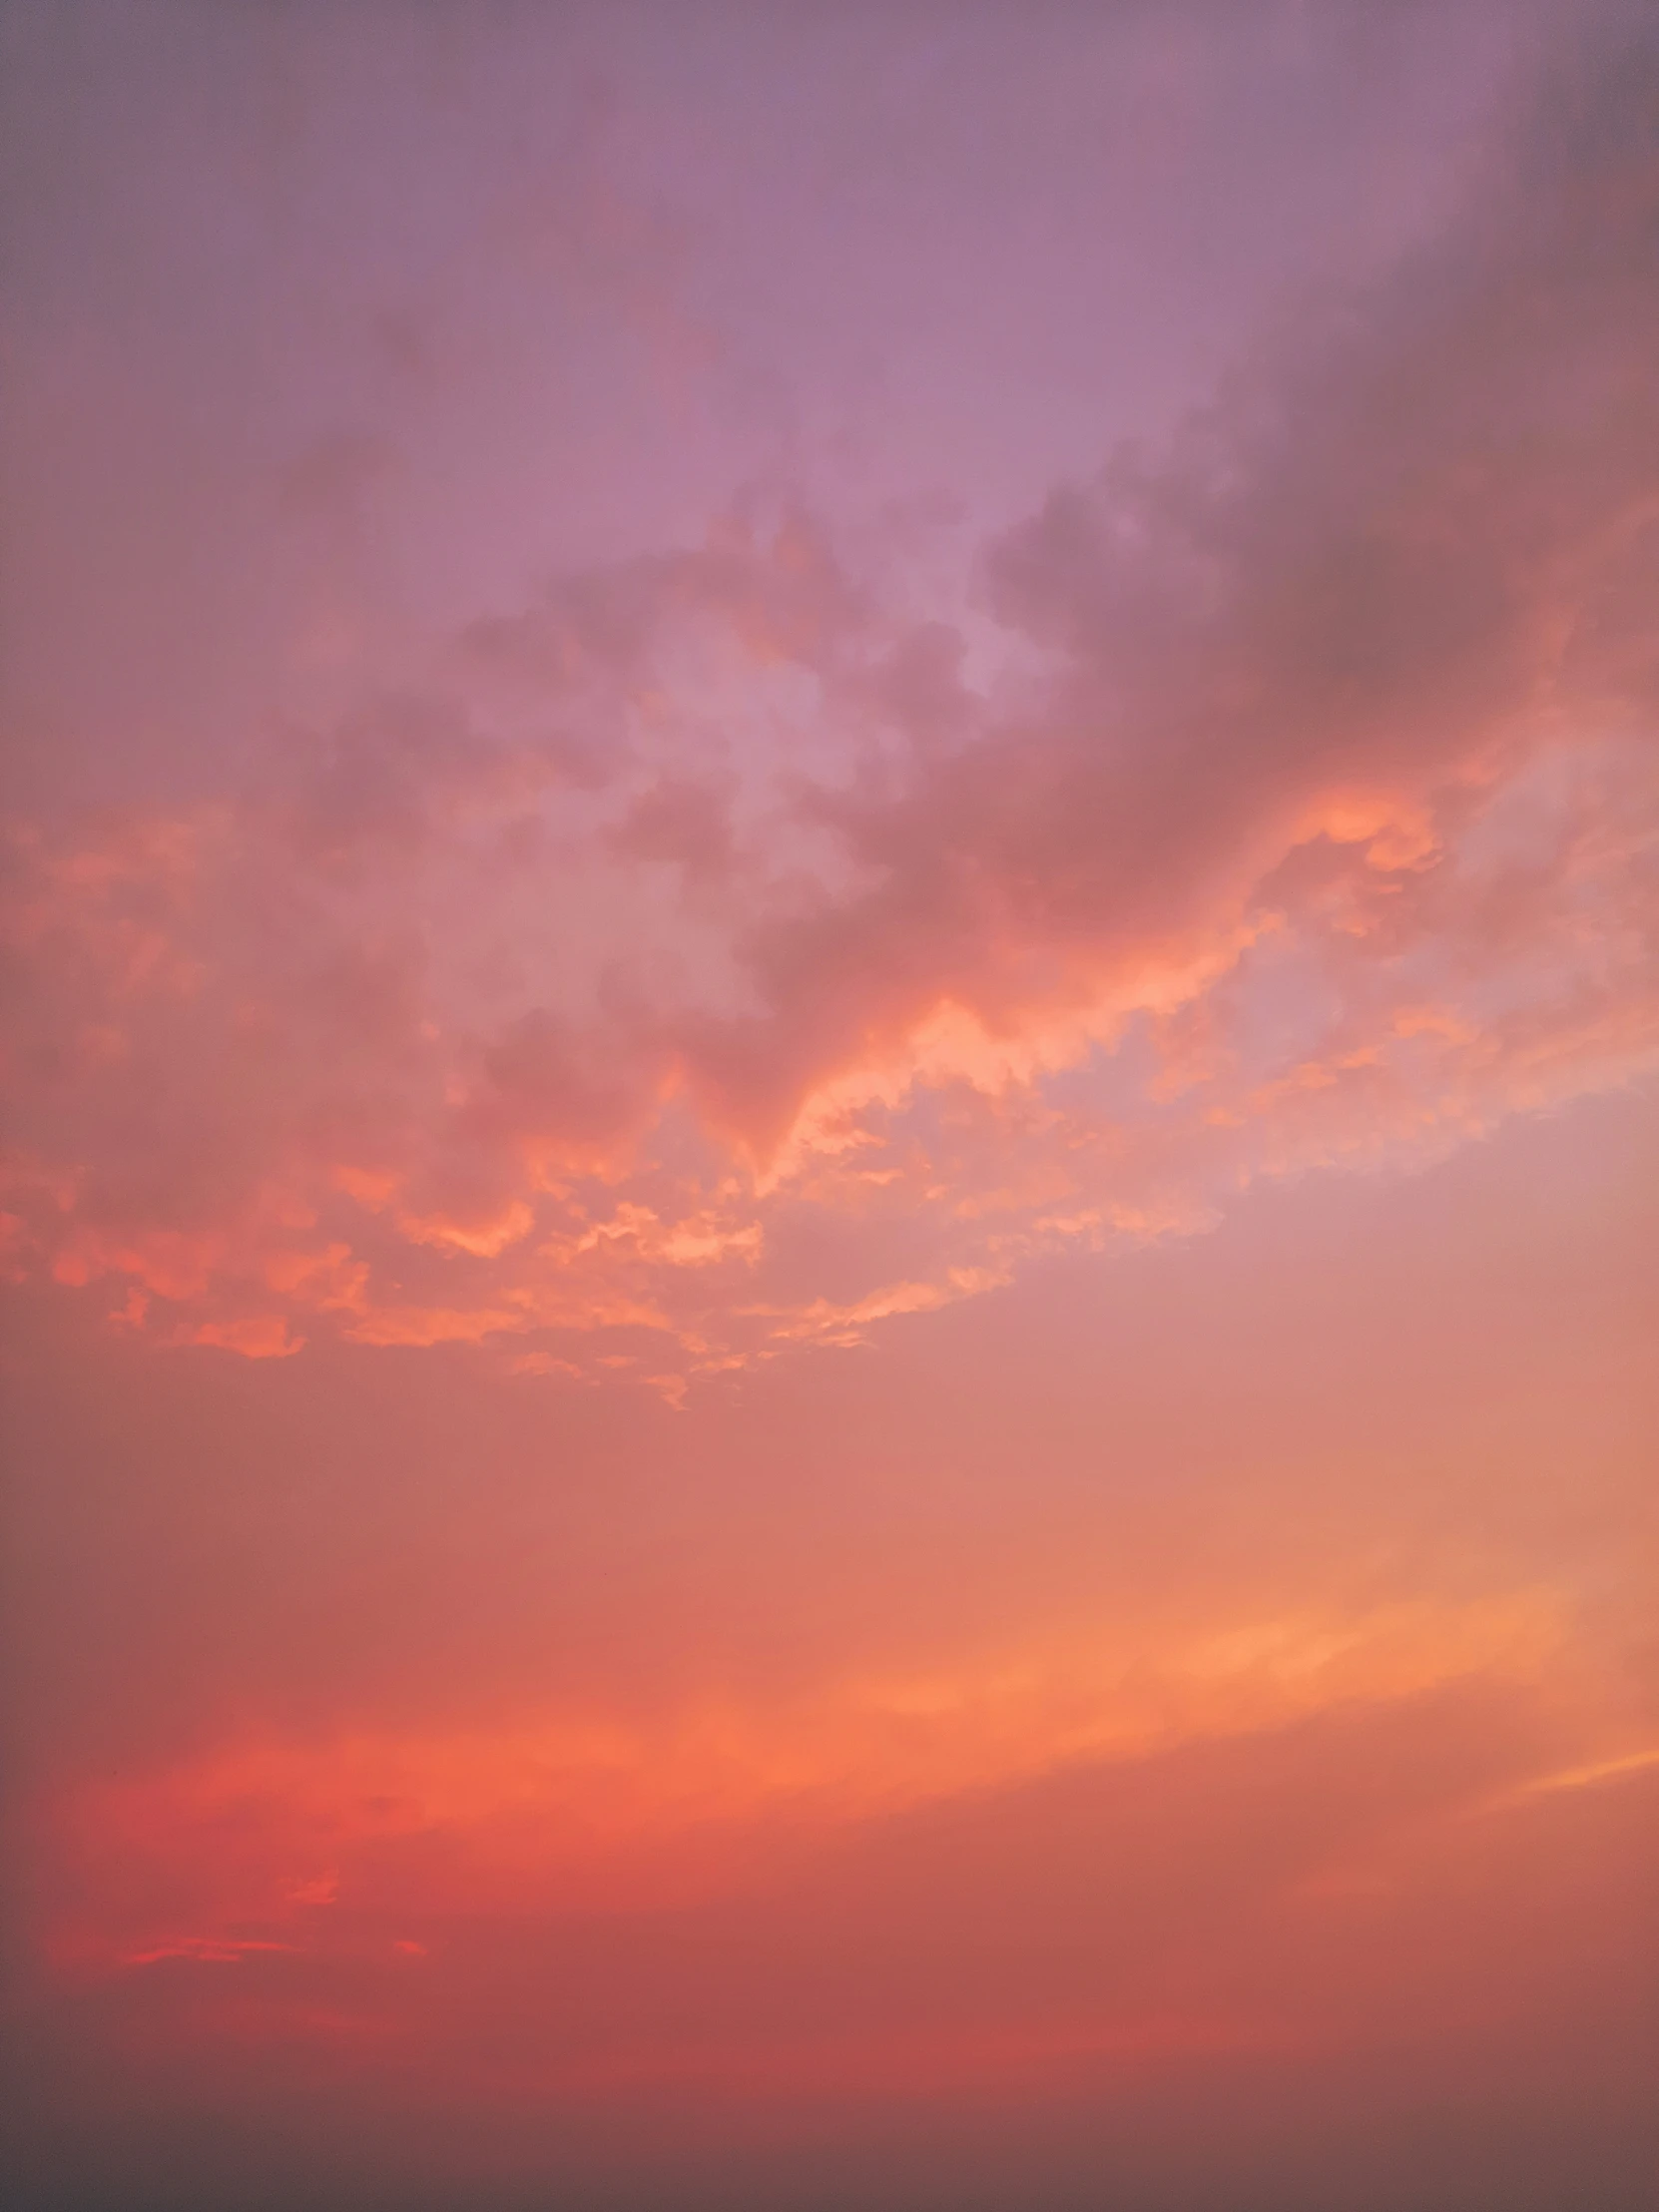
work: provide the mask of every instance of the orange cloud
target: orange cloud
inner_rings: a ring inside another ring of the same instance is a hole
[[[895,1281],[937,1301],[1071,1235],[1203,1216],[1240,1183],[1325,1162],[1420,1159],[1519,1112],[1632,1079],[1659,1051],[1653,970],[1653,670],[1643,648],[1655,489],[1650,170],[1616,124],[1544,155],[1563,179],[1548,224],[1522,219],[1501,166],[1456,225],[1343,320],[1312,328],[1158,461],[1120,456],[987,545],[983,566],[1009,657],[1038,655],[1011,712],[994,682],[972,690],[950,627],[885,608],[807,516],[715,527],[702,547],[568,579],[520,617],[480,625],[463,646],[455,696],[381,704],[289,756],[243,799],[18,838],[11,930],[23,972],[19,1243],[71,1287],[114,1275],[224,1331],[251,1278],[285,1291],[294,1328],[332,1322],[362,1342],[469,1341],[616,1308],[720,1363],[760,1356],[772,1315],[780,1342],[817,1335],[830,1312],[873,1315]],[[861,1282],[832,1286],[788,1259],[792,1226],[810,1211],[876,1224]],[[560,705],[558,743],[501,727],[500,687]],[[300,1222],[328,1240],[330,1287],[290,1244]],[[742,1260],[750,1293],[675,1279]],[[1516,297],[1538,302],[1525,348],[1502,337]]]

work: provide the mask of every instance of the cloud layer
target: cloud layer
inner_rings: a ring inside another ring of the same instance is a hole
[[[1652,268],[1651,51],[1637,46],[1616,65],[1560,72],[1478,178],[1459,222],[1363,293],[1307,302],[1163,456],[1127,449],[982,548],[971,660],[963,621],[892,611],[805,513],[728,519],[700,547],[568,577],[519,614],[472,624],[419,686],[269,751],[254,780],[185,809],[13,831],[10,935],[19,989],[11,1186],[18,1265],[103,1289],[132,1327],[265,1357],[331,1330],[367,1343],[487,1342],[548,1373],[623,1362],[678,1391],[687,1375],[805,1339],[853,1340],[875,1321],[1002,1281],[1033,1250],[1195,1225],[1244,1181],[1333,1161],[1423,1157],[1511,1112],[1625,1080],[1655,1049],[1652,592],[1659,579],[1659,300]]]

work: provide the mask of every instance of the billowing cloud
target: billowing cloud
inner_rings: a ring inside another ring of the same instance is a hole
[[[1652,587],[1659,578],[1659,296],[1652,268],[1651,51],[1557,77],[1487,164],[1459,221],[1364,292],[1308,303],[1161,456],[1127,448],[984,547],[976,677],[959,621],[888,612],[806,514],[723,522],[700,548],[570,577],[521,614],[473,624],[420,689],[272,753],[255,782],[191,809],[13,832],[15,1250],[68,1285],[102,1284],[135,1327],[262,1356],[327,1329],[370,1343],[515,1340],[513,1351],[583,1366],[598,1345],[660,1377],[830,1338],[1005,1280],[1023,1256],[1070,1237],[1138,1237],[1199,1223],[1241,1182],[1334,1161],[1424,1157],[1517,1111],[1627,1079],[1655,1050]],[[842,1257],[820,1270],[803,1257],[828,1217]]]

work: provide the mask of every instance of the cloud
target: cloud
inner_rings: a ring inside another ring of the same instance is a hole
[[[313,2085],[347,2082],[384,2174],[464,2157],[468,2188],[484,2201],[529,2171],[575,2184],[595,2157],[620,2201],[656,2201],[670,2165],[682,2190],[708,2169],[766,2196],[766,2141],[797,2162],[830,2141],[869,2202],[915,2201],[918,2174],[969,2202],[1004,2198],[1012,2162],[1052,2202],[1082,2201],[1107,2155],[1157,2202],[1204,2201],[1263,2170],[1291,2204],[1328,2203],[1336,2175],[1376,2169],[1379,2206],[1409,2176],[1424,2201],[1456,2203],[1462,2173],[1513,2178],[1506,2202],[1549,2203],[1563,2069],[1601,2084],[1596,2135],[1570,2147],[1603,2203],[1623,2205],[1652,2130],[1641,2095],[1643,1975],[1651,1968],[1651,1779],[1632,1773],[1586,1791],[1514,1795],[1560,1752],[1558,1723],[1525,1693],[1476,1681],[1125,1762],[1089,1763],[889,1817],[768,1838],[762,1879],[614,1905],[602,1915],[516,1908],[439,1851],[418,1856],[413,1893],[382,1860],[371,1893],[354,1897],[348,1872],[324,1914],[295,1874],[230,1936],[196,1930],[136,1945],[121,1961],[73,1960],[57,2030],[133,2090],[134,2112],[114,2123],[141,2175],[157,2160],[157,2112],[238,2114],[298,2171],[318,2157]],[[1605,1963],[1583,2050],[1563,2053],[1560,2030],[1590,1959]],[[33,2051],[32,2133],[61,2097],[52,2035]],[[1539,2094],[1540,2143],[1516,2152],[1522,2087]],[[453,2115],[487,2092],[491,2153]],[[1431,2128],[1449,2069],[1458,2086],[1456,2126]],[[413,1842],[406,1809],[384,1800],[383,1836]],[[389,2152],[371,2115],[393,2120]]]
[[[1659,1049],[1653,856],[1659,830],[1651,596],[1659,575],[1659,311],[1648,108],[1659,72],[1649,38],[1612,50],[1584,40],[1495,139],[1459,219],[1362,294],[1306,298],[1163,454],[1125,449],[985,545],[980,574],[1004,669],[969,681],[963,616],[900,613],[803,511],[734,512],[696,546],[565,578],[519,614],[474,623],[427,683],[275,752],[242,788],[192,807],[14,832],[9,916],[17,1005],[10,1184],[24,1262],[94,1287],[160,1340],[284,1351],[333,1328],[364,1344],[513,1341],[520,1363],[636,1362],[668,1382],[971,1294],[1060,1242],[1134,1240],[1200,1225],[1249,1179],[1344,1162],[1415,1162],[1519,1112],[1630,1079]]]

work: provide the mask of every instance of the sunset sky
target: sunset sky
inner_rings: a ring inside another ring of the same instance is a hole
[[[1653,2212],[1659,2172],[1659,12],[1638,0],[957,0],[615,4],[13,0],[0,11],[0,731],[4,740],[4,1730],[9,2202],[51,2212]]]

